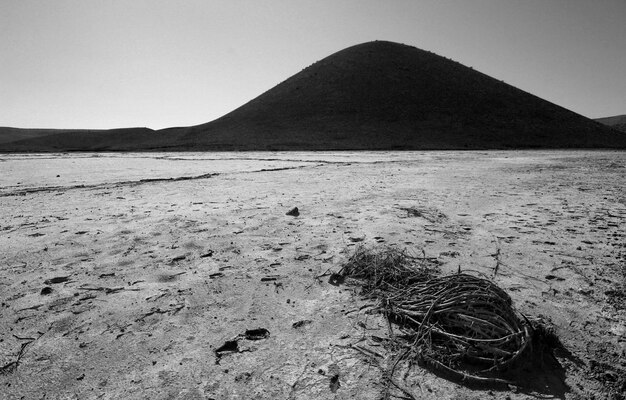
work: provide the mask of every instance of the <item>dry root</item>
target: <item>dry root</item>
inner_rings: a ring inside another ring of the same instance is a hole
[[[533,328],[529,321],[514,309],[509,295],[489,280],[463,273],[435,278],[436,265],[426,259],[410,256],[406,252],[391,248],[369,250],[361,246],[339,272],[344,276],[356,279],[362,286],[364,295],[378,300],[380,308],[391,321],[399,326],[403,333],[400,339],[413,357],[436,369],[453,375],[460,379],[481,382],[503,383],[508,381],[496,377],[498,373],[510,369],[527,351],[533,338]]]
[[[392,291],[408,287],[412,284],[428,279],[438,272],[437,263],[425,257],[419,257],[402,250],[392,247],[383,247],[379,249],[369,249],[363,246],[358,246],[354,253],[341,269],[340,275],[358,280],[363,289],[363,294],[375,298]]]

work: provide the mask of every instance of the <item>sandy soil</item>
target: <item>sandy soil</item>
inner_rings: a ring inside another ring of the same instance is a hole
[[[0,398],[13,399],[230,399],[379,399],[385,387],[381,369],[349,345],[357,343],[385,357],[390,354],[376,339],[389,334],[383,316],[370,313],[354,287],[329,285],[327,273],[337,271],[356,245],[396,245],[437,260],[445,274],[461,268],[486,274],[507,291],[520,311],[552,322],[567,351],[556,352],[556,361],[538,363],[536,376],[524,386],[499,389],[465,387],[418,367],[399,366],[399,376],[416,398],[435,399],[618,398],[623,394],[626,368],[626,243],[624,230],[626,214],[626,153],[593,151],[509,152],[254,153],[1,156],[0,170]],[[284,214],[296,205],[301,213],[295,218]]]

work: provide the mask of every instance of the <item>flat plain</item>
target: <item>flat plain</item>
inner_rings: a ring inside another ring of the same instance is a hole
[[[436,261],[444,274],[461,270],[489,277],[509,294],[518,310],[553,326],[563,345],[552,360],[538,360],[535,377],[524,386],[503,388],[469,388],[419,366],[399,365],[397,375],[417,398],[436,399],[620,398],[626,388],[626,152],[620,151],[535,151],[128,153],[17,154],[0,156],[0,398],[205,399],[246,398],[299,399],[379,399],[386,389],[383,371],[362,352],[355,351],[355,343],[383,360],[391,354],[383,344],[389,328],[382,315],[368,312],[368,302],[359,297],[357,287],[329,285],[328,275],[337,271],[357,246],[394,246]],[[285,215],[298,206],[299,216]]]

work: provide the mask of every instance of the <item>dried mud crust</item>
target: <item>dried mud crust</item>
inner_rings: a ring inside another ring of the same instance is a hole
[[[625,313],[619,306],[622,277],[625,206],[621,201],[624,173],[624,152],[445,152],[419,153],[314,154],[316,163],[297,169],[223,174],[202,179],[172,180],[39,191],[0,196],[0,367],[0,398],[173,399],[272,398],[289,399],[380,399],[386,385],[386,371],[395,365],[397,383],[419,398],[520,400],[549,395],[571,399],[619,399],[624,366]],[[350,288],[333,286],[326,282],[359,244],[421,249],[415,257],[434,261],[445,275],[461,270],[486,275],[507,293],[523,315],[539,316],[552,324],[565,349],[555,351],[556,364],[548,356],[521,372],[535,380],[532,389],[509,387],[498,389],[468,388],[420,367],[387,356],[388,322],[379,314],[368,312],[369,304]],[[237,351],[215,351],[238,336]],[[543,365],[550,374],[533,375]],[[298,206],[299,216],[284,215]],[[400,388],[391,393],[408,397]]]
[[[621,400],[626,399],[626,331],[624,324],[626,313],[626,255],[621,251],[620,256],[621,261],[607,268],[607,272],[612,276],[619,279],[604,292],[608,305],[605,312],[613,317],[614,323],[606,334],[611,336],[611,330],[616,331],[620,336],[617,343],[604,341],[588,341],[586,351],[586,365],[582,372],[588,375],[602,387],[601,391],[608,394],[608,398]]]

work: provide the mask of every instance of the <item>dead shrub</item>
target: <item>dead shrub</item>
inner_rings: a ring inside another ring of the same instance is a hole
[[[464,381],[484,383],[510,383],[510,381],[500,378],[499,374],[524,361],[535,335],[536,330],[528,319],[514,308],[510,296],[490,280],[461,272],[446,276],[437,276],[438,269],[435,261],[410,255],[407,251],[391,247],[369,248],[360,246],[343,266],[339,274],[362,287],[362,294],[377,301],[379,310],[402,332],[390,338],[395,349],[403,349],[403,357],[415,361]]]

